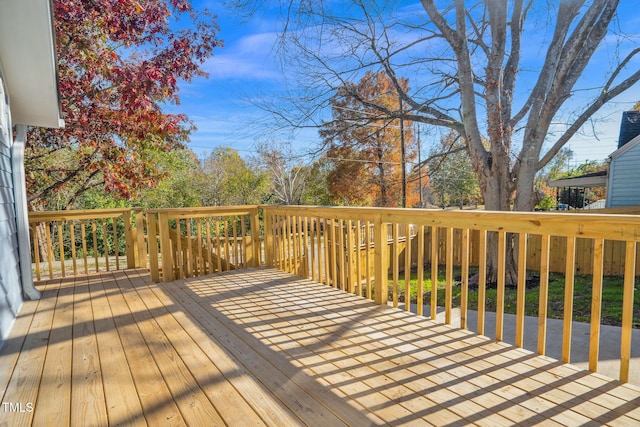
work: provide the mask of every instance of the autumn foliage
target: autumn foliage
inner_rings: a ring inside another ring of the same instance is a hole
[[[172,150],[187,141],[192,125],[186,115],[166,113],[167,105],[179,103],[178,84],[203,75],[202,64],[219,44],[216,23],[206,10],[195,11],[188,0],[139,0],[53,0],[62,109],[66,127],[60,130],[34,129],[29,132],[26,163],[29,198],[32,205],[42,205],[58,194],[67,203],[89,188],[104,186],[105,190],[125,198],[133,197],[139,189],[155,185],[160,175],[152,161],[151,152]]]
[[[327,157],[334,166],[329,174],[329,190],[335,202],[341,204],[395,207],[401,206],[402,182],[401,134],[399,117],[393,117],[369,105],[383,105],[388,110],[398,115],[400,111],[398,94],[388,76],[383,72],[375,73],[368,71],[358,83],[345,83],[331,100],[333,120],[325,124],[320,133],[327,146]],[[411,130],[411,122],[404,120],[405,160],[407,164],[414,162],[417,156],[417,145]],[[419,198],[416,179],[407,178],[407,207],[415,205]],[[400,82],[407,89],[408,83],[405,79]]]

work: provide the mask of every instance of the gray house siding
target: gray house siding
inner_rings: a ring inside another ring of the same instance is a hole
[[[639,177],[640,161],[640,144],[634,142],[629,143],[634,145],[632,145],[618,156],[613,157],[609,166],[609,173],[610,179],[608,185],[608,207],[635,206],[640,205],[640,181]]]
[[[23,301],[22,294],[19,259],[16,214],[12,174],[10,121],[5,94],[3,89],[1,75],[0,78],[0,346],[6,337]]]

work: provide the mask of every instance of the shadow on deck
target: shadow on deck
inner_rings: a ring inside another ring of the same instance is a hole
[[[162,284],[152,284],[145,270],[131,270],[43,282],[41,301],[27,301],[0,353],[0,425],[160,425],[164,424],[211,425],[470,425],[556,424],[633,425],[640,424],[640,389],[523,350],[391,308],[381,307],[367,300],[281,271],[261,268],[229,272]]]

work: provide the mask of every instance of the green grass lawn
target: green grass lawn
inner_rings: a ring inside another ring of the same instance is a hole
[[[623,278],[619,276],[605,276],[603,288],[602,319],[600,323],[610,325],[620,325],[622,314]],[[573,305],[573,321],[589,322],[591,310],[592,282],[591,275],[580,275],[575,278]],[[548,318],[563,318],[565,281],[562,273],[550,273],[548,312]],[[539,285],[525,289],[525,316],[537,316],[539,304]],[[505,292],[505,313],[515,314],[517,297],[516,288],[506,287]],[[634,327],[640,328],[640,276],[636,280],[634,299]],[[488,286],[486,292],[486,311],[496,311],[497,291],[494,287]],[[431,296],[431,280],[429,271],[425,271],[423,281],[423,300],[425,304],[429,304]],[[460,274],[458,269],[453,275],[459,279],[454,281],[453,292],[453,306],[460,306],[461,288],[459,281]],[[445,305],[445,279],[444,275],[438,275],[438,293],[437,298],[439,307]],[[469,288],[469,310],[478,310],[478,289]],[[417,273],[412,270],[410,285],[410,294],[412,303],[416,301],[417,289]],[[398,299],[403,303],[405,290],[404,274],[401,273],[398,288]],[[540,283],[536,272],[531,272],[532,283]],[[393,282],[390,277],[389,284],[389,298],[391,299]],[[476,274],[472,271],[470,275]]]

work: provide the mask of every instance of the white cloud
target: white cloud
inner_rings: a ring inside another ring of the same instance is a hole
[[[204,68],[210,75],[211,79],[278,80],[283,77],[277,66],[274,47],[277,35],[273,33],[259,33],[244,37],[233,43],[227,43],[224,48],[217,50],[215,55],[205,63]]]

